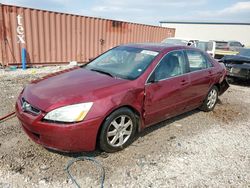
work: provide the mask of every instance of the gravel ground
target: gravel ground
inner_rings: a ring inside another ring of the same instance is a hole
[[[73,183],[69,180],[64,170],[65,166],[69,160],[77,156],[95,156],[98,161],[104,166],[106,172],[105,187],[250,187],[250,90],[249,84],[243,86],[235,85],[231,85],[230,89],[221,97],[214,111],[207,113],[196,110],[190,112],[163,122],[148,129],[141,133],[136,140],[131,146],[120,152],[112,154],[104,154],[99,151],[90,153],[66,154],[54,152],[48,150],[32,142],[24,133],[15,117],[0,124],[0,187],[74,187]],[[41,77],[49,73],[68,68],[65,65],[60,67],[45,67],[36,69],[9,71],[0,70],[0,117],[13,110],[15,101],[23,86],[33,79]],[[96,187],[100,185],[100,171],[91,162],[85,161],[81,161],[71,167],[72,172],[79,182],[82,187]]]

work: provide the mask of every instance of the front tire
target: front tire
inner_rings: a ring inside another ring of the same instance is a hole
[[[215,86],[213,86],[210,90],[200,109],[206,112],[212,111],[214,108],[218,100],[218,88]]]
[[[136,132],[136,124],[137,126],[135,114],[129,109],[127,108],[120,108],[109,115],[106,119],[101,129],[99,143],[100,149],[106,152],[114,152],[119,151],[123,149],[129,145],[132,142]]]

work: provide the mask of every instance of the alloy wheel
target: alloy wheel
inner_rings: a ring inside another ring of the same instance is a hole
[[[216,89],[212,89],[209,94],[207,100],[207,107],[210,109],[212,109],[216,103],[217,99],[217,97],[218,93],[217,93]]]
[[[109,144],[113,147],[118,147],[123,145],[127,142],[131,135],[133,130],[133,122],[131,118],[129,116],[125,115],[120,115],[111,122],[108,128],[107,133],[107,140]]]

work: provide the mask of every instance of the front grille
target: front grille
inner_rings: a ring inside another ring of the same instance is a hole
[[[21,100],[21,106],[23,111],[29,113],[30,113],[34,115],[39,115],[41,111],[41,110],[38,109],[34,107],[23,98]]]

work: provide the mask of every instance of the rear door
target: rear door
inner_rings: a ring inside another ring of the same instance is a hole
[[[196,50],[185,50],[186,56],[189,66],[189,70],[190,80],[191,84],[189,88],[190,99],[187,104],[187,108],[194,109],[192,108],[197,107],[202,103],[206,96],[209,90],[210,89],[217,72],[214,68],[213,64],[211,63],[209,59],[205,54],[200,51]]]
[[[171,52],[164,56],[150,76],[147,83],[145,87],[145,91],[144,114],[145,122],[146,126],[159,122],[177,114],[178,114],[185,109],[185,103],[187,99],[187,93],[185,93],[189,90],[190,84],[189,75],[185,73],[187,73],[188,64],[187,63],[183,51],[175,51]]]

